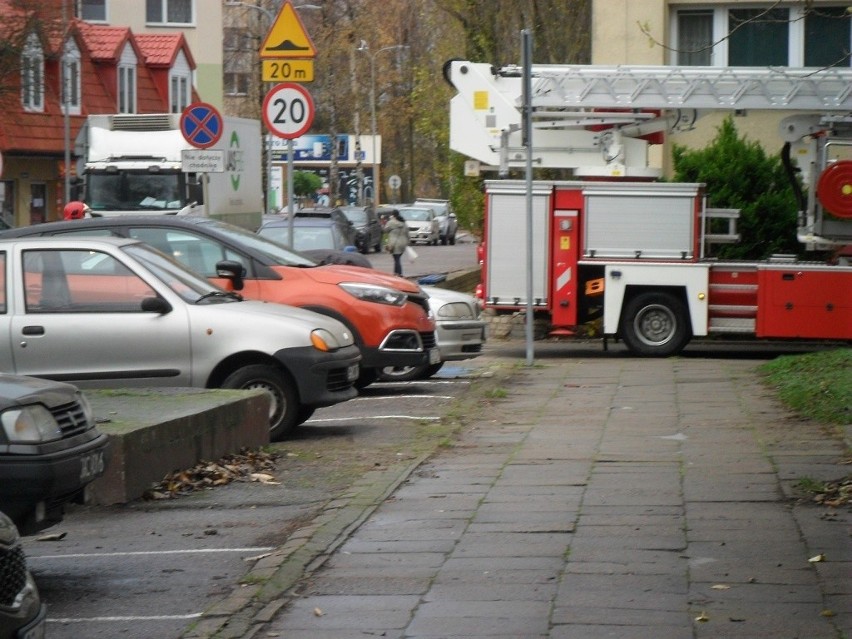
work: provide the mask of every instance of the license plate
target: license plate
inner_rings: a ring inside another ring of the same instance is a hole
[[[347,369],[347,381],[353,382],[358,379],[359,375],[359,364],[352,364]]]
[[[105,465],[103,451],[98,451],[81,456],[80,460],[81,461],[80,478],[81,482],[87,482],[101,475],[104,471]]]
[[[441,357],[439,348],[433,348],[429,350],[429,364],[437,364],[441,362]]]

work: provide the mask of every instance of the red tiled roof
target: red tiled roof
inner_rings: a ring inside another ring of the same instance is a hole
[[[135,39],[145,58],[145,62],[149,67],[156,66],[171,67],[180,51],[182,50],[191,68],[195,68],[195,63],[183,34],[161,34],[136,34]]]

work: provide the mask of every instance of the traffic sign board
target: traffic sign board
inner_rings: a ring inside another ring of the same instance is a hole
[[[312,82],[314,78],[314,61],[310,59],[267,59],[262,61],[262,82]]]
[[[393,190],[397,190],[401,187],[402,181],[399,175],[393,174],[388,179],[388,186]]]
[[[278,58],[314,58],[316,54],[314,46],[304,27],[298,14],[289,0],[285,0],[271,28],[261,46],[259,54],[261,59]]]
[[[303,86],[293,83],[282,83],[273,87],[267,94],[264,100],[262,112],[263,119],[270,133],[285,139],[296,139],[308,131],[313,121],[315,112],[314,103],[310,94]]]
[[[214,106],[201,102],[191,104],[183,110],[180,120],[180,130],[186,141],[194,147],[204,149],[216,144],[223,134],[224,125],[222,116]]]

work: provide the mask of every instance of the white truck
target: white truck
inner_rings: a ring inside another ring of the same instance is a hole
[[[522,71],[517,67],[496,68],[487,64],[452,60],[444,70],[458,93],[452,98],[450,147],[497,172],[526,166],[528,152],[535,167],[571,169],[573,180],[486,180],[484,240],[480,248],[482,280],[477,293],[494,313],[517,313],[529,309],[550,335],[597,335],[622,339],[635,355],[666,356],[678,353],[694,337],[720,333],[791,339],[852,339],[852,267],[844,250],[852,240],[852,69],[741,69],[532,65],[530,73],[531,145],[522,141]],[[737,210],[707,208],[704,185],[652,181],[659,173],[647,163],[647,136],[693,121],[707,110],[761,109],[792,112],[779,126],[788,160],[794,156],[808,193],[801,194],[798,238],[808,249],[835,250],[833,260],[810,263],[785,254],[761,261],[721,261],[707,256],[709,244],[737,241]],[[713,227],[712,220],[723,221],[724,233]]]
[[[197,149],[184,138],[180,128],[181,114],[118,114],[90,115],[77,136],[75,154],[79,159],[78,174],[83,179],[78,197],[88,204],[95,216],[154,214],[193,214],[210,216],[253,229],[259,227],[263,204],[261,177],[262,142],[259,121],[225,116],[222,137],[208,149]]]

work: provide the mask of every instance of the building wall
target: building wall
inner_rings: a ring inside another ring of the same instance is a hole
[[[129,26],[134,33],[173,33],[177,30],[183,33],[196,64],[195,86],[201,99],[219,108],[223,108],[223,67],[222,34],[223,23],[222,4],[220,0],[194,0],[195,25],[187,27],[148,26],[145,20],[145,2],[141,0],[108,0],[108,23],[115,26]]]
[[[744,8],[765,7],[775,4],[766,0],[759,2],[739,0],[592,0],[592,65],[668,65],[673,63],[674,55],[658,43],[670,44],[672,7],[681,8],[691,5],[734,7],[741,4]],[[675,143],[701,149],[712,141],[722,120],[729,115],[734,115],[738,133],[758,142],[770,153],[777,153],[784,144],[778,134],[779,123],[782,118],[792,115],[792,111],[735,113],[730,111],[721,110],[709,113],[698,119],[693,130],[667,135],[667,144],[662,147],[652,147],[648,157],[651,165],[662,169],[665,175],[671,175],[671,144]],[[798,6],[802,4],[790,2],[782,6]],[[837,5],[835,1],[814,4]]]

